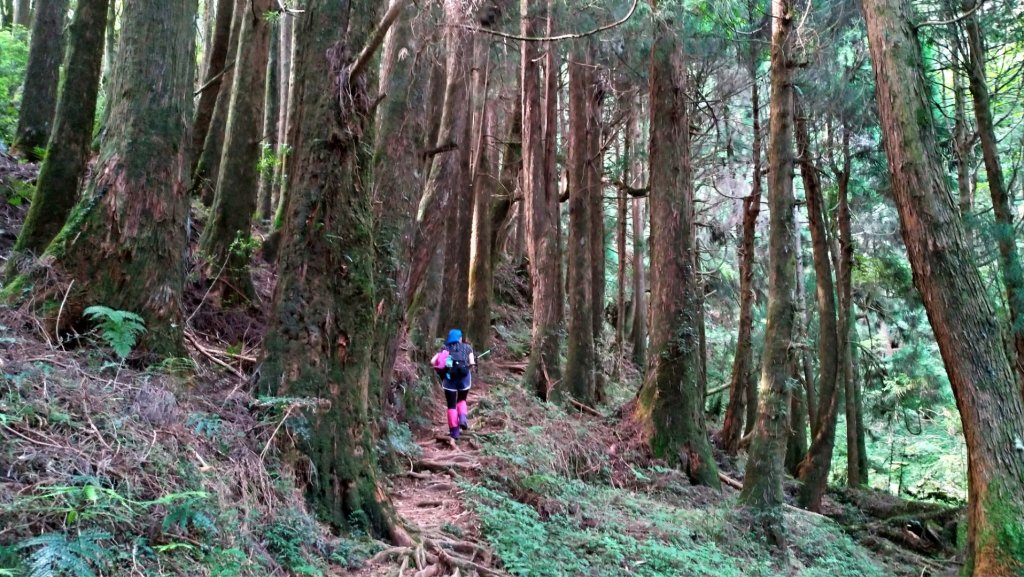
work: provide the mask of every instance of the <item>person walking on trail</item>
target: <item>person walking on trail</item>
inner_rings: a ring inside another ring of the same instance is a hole
[[[451,438],[455,440],[459,439],[461,430],[469,430],[467,398],[472,384],[472,370],[476,364],[475,354],[471,346],[464,342],[461,330],[452,328],[448,334],[444,348],[431,359],[432,366],[440,377],[445,396],[447,408],[447,420]]]

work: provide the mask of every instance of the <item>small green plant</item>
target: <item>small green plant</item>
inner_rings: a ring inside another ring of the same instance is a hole
[[[89,529],[80,532],[75,536],[70,538],[64,533],[49,533],[25,540],[18,545],[19,549],[33,549],[28,559],[29,569],[28,577],[96,577],[96,570],[102,570],[107,564],[109,552],[100,542],[111,539],[110,534],[104,531]]]
[[[145,330],[144,319],[133,312],[116,310],[103,306],[97,305],[85,308],[84,315],[98,325],[99,335],[104,342],[113,349],[116,355],[121,359],[125,359],[137,343],[137,339]]]
[[[206,493],[196,492],[187,494],[175,495],[179,498],[171,499],[167,507],[167,512],[161,526],[164,533],[178,532],[187,535],[191,530],[207,535],[216,535],[218,531],[213,519],[208,515],[204,509],[207,505],[208,497]]]
[[[261,245],[261,241],[253,236],[243,235],[240,231],[229,247],[230,253],[243,260],[248,260],[251,256]]]
[[[9,190],[6,201],[8,205],[17,207],[31,201],[34,190],[33,186],[25,182],[14,180],[9,183]]]

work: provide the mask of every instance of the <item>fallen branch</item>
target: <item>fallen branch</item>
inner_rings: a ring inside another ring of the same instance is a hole
[[[597,417],[603,417],[603,415],[597,410],[574,399],[569,399],[570,403],[582,411]]]
[[[185,331],[184,335],[189,342],[203,355],[218,365],[226,369],[240,379],[245,380],[248,378],[243,373],[222,360],[213,354],[214,353],[200,343],[196,338],[187,331]]]

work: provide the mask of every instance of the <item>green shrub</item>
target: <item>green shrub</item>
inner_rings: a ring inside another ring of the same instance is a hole
[[[28,34],[24,29],[12,30],[0,30],[0,149],[12,142],[17,123],[18,111],[18,106],[20,102],[20,88],[24,79],[25,69],[28,57]]]

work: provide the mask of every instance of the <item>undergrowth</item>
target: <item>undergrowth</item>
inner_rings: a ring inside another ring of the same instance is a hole
[[[570,415],[555,405],[538,403],[510,383],[492,387],[489,400],[479,403],[480,420],[509,422],[505,430],[478,435],[482,452],[493,459],[481,480],[461,484],[468,503],[479,519],[483,536],[491,544],[511,575],[546,576],[579,575],[602,576],[637,575],[648,577],[689,576],[770,576],[785,574],[806,577],[880,577],[887,574],[836,525],[827,520],[802,513],[787,513],[786,522],[791,540],[788,559],[780,558],[771,547],[754,539],[734,518],[732,497],[691,485],[676,471],[632,455],[624,459],[618,432],[606,423]]]
[[[293,403],[288,399],[254,399],[233,381],[225,381],[183,365],[159,366],[142,373],[123,367],[115,372],[103,368],[101,351],[48,352],[44,346],[0,325],[0,439],[0,563],[0,577],[170,576],[252,577],[268,575],[330,575],[340,567],[358,567],[383,545],[359,533],[338,538],[308,513],[292,467],[286,465],[274,433]]]

